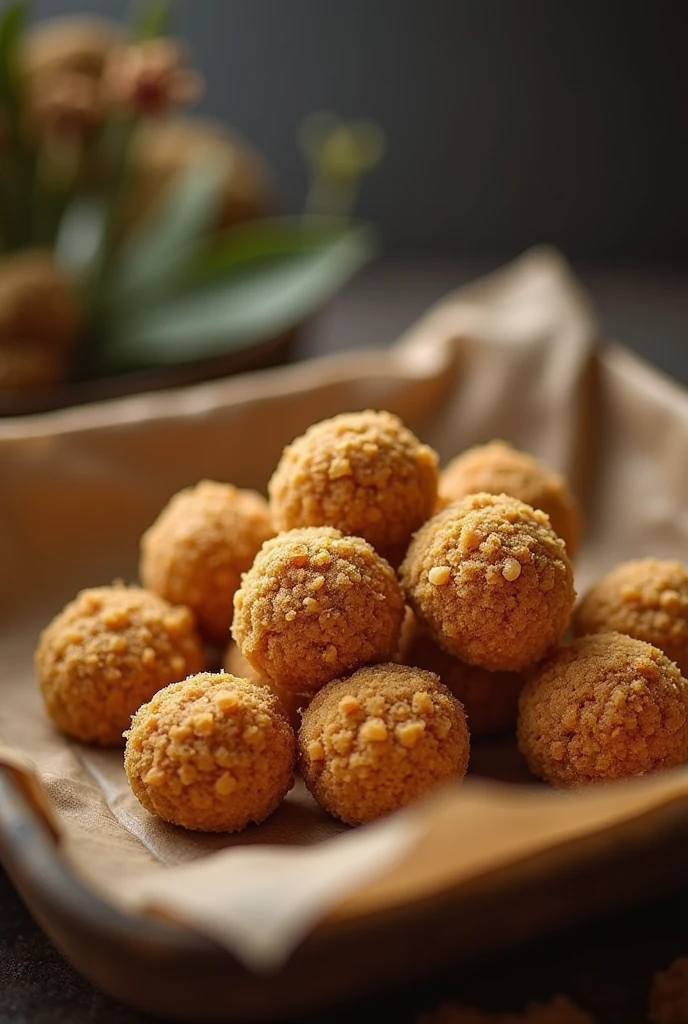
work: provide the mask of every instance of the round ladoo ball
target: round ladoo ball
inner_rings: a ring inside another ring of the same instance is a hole
[[[308,696],[330,680],[367,663],[390,660],[396,651],[404,610],[404,600],[395,574],[389,564],[361,537],[345,536],[331,527],[314,527],[282,533],[264,544],[236,594],[232,633],[243,654],[259,675],[288,692]]]
[[[438,470],[436,453],[417,439],[397,417],[387,412],[367,411],[340,415],[313,425],[286,448],[269,484],[270,505],[277,530],[286,530],[299,527],[328,525],[341,530],[344,534],[362,536],[395,566],[401,561],[413,533],[433,512],[436,502]]]
[[[77,286],[59,265],[50,250],[27,249],[3,256],[0,266],[0,343],[14,345],[26,342],[33,347],[43,345],[65,353],[75,341],[81,325],[82,313]]]
[[[140,588],[114,585],[82,591],[42,632],[36,654],[37,677],[49,716],[60,730],[76,739],[105,746],[122,746],[122,732],[129,726],[132,714],[160,688],[204,668],[204,650],[195,628],[193,614],[185,607],[173,606],[163,599]]]
[[[275,696],[264,687],[226,673],[201,673],[160,690],[134,717],[127,735],[124,768],[135,796],[147,810],[165,820],[195,831],[236,832],[251,823],[261,823],[280,803],[293,784],[296,749],[295,736]]]
[[[579,506],[564,477],[552,470],[534,456],[516,449],[502,441],[494,441],[488,444],[472,447],[449,462],[440,474],[439,491],[440,501],[443,506],[473,493],[507,494],[547,513],[554,532],[564,540],[570,558],[574,558],[580,540],[581,520]]]
[[[268,688],[280,701],[290,723],[296,732],[300,725],[299,708],[307,701],[290,691],[286,691],[259,675],[242,654],[236,643],[231,642],[226,649],[223,661],[223,667],[225,671],[237,677],[246,679],[257,684]]]
[[[184,174],[200,168],[213,173],[217,190],[209,232],[226,229],[247,221],[267,217],[274,206],[270,172],[263,160],[242,137],[223,124],[202,117],[144,118],[138,125],[129,153],[129,178],[122,211],[122,220],[127,231],[135,231],[162,210],[162,205],[170,196],[170,187]]]
[[[619,564],[596,583],[583,598],[574,614],[573,622],[574,632],[578,636],[594,633],[616,631],[654,645],[676,663],[684,674],[688,674],[688,569],[680,561],[648,558]]]
[[[241,574],[248,569],[264,541],[274,534],[267,502],[255,491],[238,489],[232,485],[206,480],[175,494],[142,538],[140,572],[144,585],[174,603],[186,604],[194,611],[203,636],[210,643],[223,646],[227,641],[232,619],[234,594],[240,583]]]
[[[684,763],[688,757],[688,684],[675,664],[654,646],[617,633],[588,635],[557,651],[540,665],[524,688],[520,698],[518,728],[519,747],[533,774],[557,786],[569,786],[588,782],[630,778]]]
[[[13,398],[28,393],[49,389],[64,379],[67,371],[67,361],[64,352],[39,340],[30,339],[8,342],[0,338],[0,396]]]
[[[515,731],[519,696],[524,684],[524,678],[520,673],[504,672],[492,672],[463,662],[441,649],[415,621],[408,631],[406,642],[401,645],[399,660],[404,664],[432,671],[463,705],[472,738],[492,736]]]
[[[544,656],[557,642],[567,626],[575,597],[572,570],[563,541],[552,531],[547,514],[507,495],[475,494],[445,508],[423,526],[415,536],[401,569],[401,578],[410,605],[433,639],[446,651],[466,662],[493,671],[521,671]]]
[[[444,781],[463,779],[469,760],[469,735],[462,706],[433,673],[397,664],[385,664],[362,668],[349,677],[330,682],[314,698],[303,714],[298,740],[302,775],[310,792],[327,812],[349,824],[361,824],[388,814],[421,797]]]

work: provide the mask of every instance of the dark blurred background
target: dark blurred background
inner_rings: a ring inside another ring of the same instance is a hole
[[[433,251],[472,256],[508,256],[539,240],[555,243],[576,259],[625,261],[688,262],[688,61],[688,6],[680,0],[577,0],[186,0],[177,0],[176,28],[189,43],[207,78],[207,92],[199,109],[224,118],[244,132],[277,169],[285,206],[297,207],[303,199],[306,177],[294,140],[300,119],[315,108],[330,108],[345,117],[371,116],[384,127],[390,143],[384,166],[365,183],[360,212],[382,224],[389,247],[408,252]],[[35,17],[86,9],[121,19],[129,10],[128,0],[34,0]]]
[[[361,326],[356,295],[370,307],[370,296],[357,291],[347,319],[366,334],[358,343],[388,340],[445,288],[540,241],[557,245],[569,256],[592,288],[609,330],[650,354],[668,371],[688,380],[684,338],[688,330],[688,303],[682,266],[688,267],[687,59],[688,4],[676,0],[320,0],[177,0],[175,30],[186,39],[207,79],[207,92],[198,109],[229,121],[263,153],[275,170],[284,208],[300,209],[305,194],[305,169],[296,144],[298,122],[314,109],[332,109],[344,117],[373,117],[387,132],[388,152],[383,165],[364,181],[359,212],[382,226],[387,254],[398,257],[393,272],[389,261],[368,272],[362,282],[396,295],[394,309],[381,307]],[[74,11],[93,11],[119,20],[131,9],[128,0],[34,0],[36,19]],[[336,324],[325,346],[339,347]]]

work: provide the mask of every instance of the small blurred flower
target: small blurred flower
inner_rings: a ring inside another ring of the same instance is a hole
[[[203,88],[203,77],[185,65],[183,48],[175,41],[167,39],[155,39],[121,48],[113,52],[106,65],[103,78],[103,93],[105,100],[113,106],[135,114],[153,116],[163,114],[173,108],[189,104],[199,97]]]
[[[329,113],[316,113],[307,118],[303,123],[300,130],[301,149],[308,162],[319,176],[335,181],[347,181],[358,178],[372,169],[381,161],[385,150],[385,138],[382,129],[373,122],[366,120],[346,122]]]
[[[302,123],[299,134],[301,149],[310,168],[311,180],[306,206],[310,213],[346,216],[351,214],[362,177],[382,160],[385,149],[385,137],[381,128],[372,121],[343,121],[333,114],[324,112],[313,114]]]
[[[30,122],[38,138],[53,137],[83,137],[95,129],[102,121],[103,112],[100,92],[97,84],[90,76],[66,71],[43,76],[36,80],[30,99]]]

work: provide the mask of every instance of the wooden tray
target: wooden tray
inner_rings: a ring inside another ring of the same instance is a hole
[[[688,800],[669,805],[628,822],[538,854],[480,880],[396,908],[344,921],[326,921],[304,941],[281,971],[268,977],[251,973],[224,950],[192,932],[165,920],[122,914],[98,898],[75,877],[61,856],[58,842],[9,772],[0,768],[0,860],[36,920],[75,967],[113,997],[144,1011],[186,1021],[273,1020],[313,1010],[397,983],[423,977],[434,970],[508,946],[665,891],[685,881],[685,844],[688,840]]]
[[[284,364],[289,360],[302,332],[302,327],[273,338],[235,350],[225,355],[175,366],[131,372],[98,379],[66,382],[47,389],[41,388],[32,393],[0,394],[0,417],[31,415],[147,392],[159,391],[222,378],[230,375]]]

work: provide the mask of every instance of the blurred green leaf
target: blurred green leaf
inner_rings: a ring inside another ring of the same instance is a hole
[[[223,234],[212,239],[189,267],[189,278],[192,283],[199,283],[225,274],[253,261],[320,250],[324,247],[339,240],[352,226],[348,219],[329,217],[284,216],[257,220],[234,226]]]
[[[171,34],[172,6],[169,0],[149,0],[149,2],[135,5],[131,19],[132,27],[132,37],[134,41],[141,42]]]
[[[18,87],[19,74],[18,59],[18,44],[26,22],[27,10],[26,0],[16,0],[6,6],[0,17],[0,108],[6,111],[10,123],[14,123],[19,102]]]
[[[79,277],[85,275],[101,248],[107,219],[107,208],[104,198],[100,196],[83,196],[75,199],[67,206],[60,224],[55,244],[55,254],[58,261],[69,272]]]
[[[222,203],[223,179],[217,168],[196,165],[180,173],[163,196],[156,211],[120,247],[113,259],[105,283],[105,303],[116,310],[150,304],[175,286],[192,260],[201,250]]]
[[[25,0],[16,0],[5,6],[0,14],[0,216],[3,220],[5,243],[9,248],[20,248],[28,243],[30,235],[30,216],[29,203],[30,185],[33,173],[33,160],[26,147],[20,128],[22,99],[19,60],[19,45],[26,21],[27,7]]]
[[[283,236],[282,247],[265,245],[262,252],[256,247],[254,255],[226,278],[199,283],[159,306],[123,317],[114,323],[100,350],[103,367],[110,370],[164,364],[177,364],[210,357],[243,348],[278,335],[302,323],[329,299],[372,257],[375,248],[373,231],[367,226],[351,225],[325,236],[317,245],[313,237],[300,248],[288,247]],[[253,230],[254,243],[261,236],[260,230]]]

